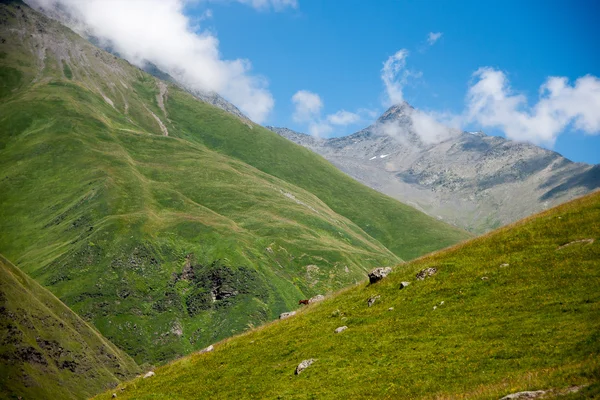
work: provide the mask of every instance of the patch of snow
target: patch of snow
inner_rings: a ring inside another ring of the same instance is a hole
[[[387,155],[381,155],[378,157],[382,159],[387,157],[391,154],[385,154]]]
[[[368,160],[372,160],[377,158],[377,156],[375,156],[371,158]]]

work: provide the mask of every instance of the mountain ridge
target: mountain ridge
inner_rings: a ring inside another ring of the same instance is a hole
[[[322,155],[347,174],[367,185],[438,218],[476,233],[482,233],[567,200],[600,188],[600,166],[572,162],[553,151],[544,149],[529,143],[512,141],[498,136],[488,136],[481,132],[471,133],[454,130],[443,126],[434,128],[433,139],[438,139],[430,143],[421,137],[414,126],[414,113],[420,113],[407,103],[390,107],[373,125],[348,136],[328,139],[317,139],[285,128],[267,127],[275,132]]]

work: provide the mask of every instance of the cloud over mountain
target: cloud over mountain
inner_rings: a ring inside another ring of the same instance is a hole
[[[552,147],[558,136],[570,126],[589,135],[600,134],[600,79],[591,75],[580,77],[572,85],[566,77],[550,77],[539,87],[539,98],[535,104],[530,105],[525,95],[513,92],[505,72],[489,67],[482,67],[473,73],[473,78],[468,88],[463,111],[457,114],[435,111],[411,111],[410,115],[414,129],[425,143],[437,143],[453,134],[444,125],[461,129],[470,124],[476,124],[481,128],[498,128],[510,139]],[[404,89],[412,78],[421,78],[421,73],[407,69],[408,50],[402,48],[385,61],[381,73],[385,98],[389,105],[402,103],[404,99]],[[399,136],[392,126],[386,127],[385,132],[392,132],[392,136]]]
[[[78,22],[72,27],[79,31],[83,31],[104,41],[130,62],[138,66],[143,66],[146,62],[150,62],[169,74],[182,84],[196,90],[217,92],[232,102],[253,120],[259,123],[264,121],[274,106],[273,97],[267,88],[266,78],[251,74],[251,63],[245,59],[225,60],[219,52],[219,41],[215,35],[192,25],[184,11],[187,0],[131,0],[127,1],[105,0],[28,0],[29,4],[49,9],[58,7],[69,13],[72,20]],[[295,6],[296,2],[292,0],[251,0],[242,2],[255,7],[272,7],[276,9],[287,4]]]
[[[464,117],[466,121],[473,121],[485,127],[493,127],[501,129],[509,139],[525,141],[552,146],[558,137],[569,124],[587,134],[600,134],[600,81],[597,77],[589,75],[578,78],[572,86],[566,77],[549,77],[539,90],[539,99],[533,106],[529,106],[526,97],[522,94],[515,94],[511,88],[504,72],[488,67],[478,69],[473,75],[474,81],[468,90]]]

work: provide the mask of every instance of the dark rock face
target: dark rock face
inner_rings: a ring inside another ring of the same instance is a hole
[[[248,294],[261,298],[268,292],[263,286],[262,281],[255,270],[247,267],[231,267],[222,264],[220,260],[215,260],[209,265],[194,264],[192,255],[188,255],[181,275],[176,275],[171,283],[173,290],[165,293],[165,299],[155,304],[154,308],[162,310],[179,303],[178,299],[180,295],[175,291],[174,286],[179,280],[189,281],[192,286],[190,290],[185,294],[184,303],[190,316],[195,316],[201,312],[215,308],[228,307],[232,305],[237,295]]]
[[[370,283],[373,284],[379,281],[387,276],[392,270],[390,267],[381,267],[375,269],[371,271],[368,275]]]

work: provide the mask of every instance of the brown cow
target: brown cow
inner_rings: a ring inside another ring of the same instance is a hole
[[[298,304],[300,305],[305,304],[303,305],[307,305],[309,304],[309,300],[307,299],[303,300],[299,300],[299,303]]]

